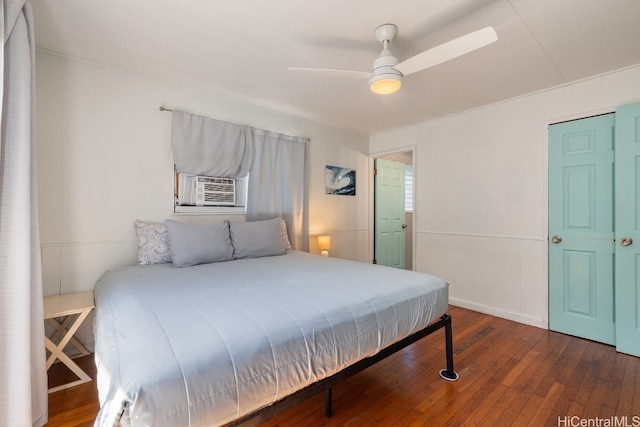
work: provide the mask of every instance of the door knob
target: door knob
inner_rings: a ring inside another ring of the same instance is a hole
[[[402,226],[402,229],[406,229],[407,228],[407,224],[402,224],[401,228]]]
[[[555,235],[551,238],[552,242],[556,244],[561,242],[562,240],[561,236]]]
[[[630,246],[633,242],[633,240],[629,237],[623,237],[620,241],[621,246]]]

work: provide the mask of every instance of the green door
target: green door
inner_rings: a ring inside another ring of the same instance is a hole
[[[640,285],[638,279],[638,271],[640,271],[640,104],[622,107],[616,110],[615,128],[616,150],[615,186],[616,208],[615,212],[616,230],[616,265],[615,269],[616,285],[616,346],[619,351],[640,356]]]
[[[549,126],[549,327],[553,330],[609,344],[615,344],[614,274],[613,163],[614,159],[613,140],[614,114],[610,114]]]
[[[374,215],[374,237],[375,263],[404,269],[405,265],[404,257],[405,245],[405,189],[405,163],[376,158],[375,163],[376,172],[375,176]]]

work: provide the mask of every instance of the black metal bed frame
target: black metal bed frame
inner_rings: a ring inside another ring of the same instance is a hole
[[[451,316],[445,313],[440,319],[421,330],[383,349],[375,355],[361,360],[329,377],[312,384],[266,407],[246,415],[231,423],[227,426],[256,426],[275,416],[324,391],[325,395],[325,416],[332,417],[332,386],[348,378],[382,360],[428,335],[444,327],[445,331],[446,359],[446,368],[439,371],[440,376],[447,381],[454,381],[458,379],[458,374],[454,371]]]

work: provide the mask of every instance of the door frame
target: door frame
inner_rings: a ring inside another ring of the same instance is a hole
[[[375,210],[375,187],[373,171],[375,159],[395,154],[406,153],[410,153],[412,159],[413,171],[413,203],[414,207],[413,211],[411,229],[411,252],[412,271],[416,269],[416,231],[415,227],[417,207],[416,201],[417,191],[417,173],[415,165],[416,161],[416,146],[412,145],[374,153],[370,153],[368,161],[368,168],[369,200],[368,212],[370,212],[368,223],[369,234],[368,241],[368,262],[373,262],[375,255],[375,224],[374,220]]]

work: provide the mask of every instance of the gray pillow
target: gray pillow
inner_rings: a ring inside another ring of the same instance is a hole
[[[230,230],[230,235],[234,253],[233,254],[234,258],[252,258],[285,254],[285,249],[283,246],[281,222],[281,218],[276,218],[271,220],[243,222],[229,222]]]
[[[139,220],[135,220],[134,225],[137,239],[138,251],[138,261],[140,265],[167,263],[171,262],[171,256],[168,245],[168,234],[167,229],[164,225],[155,223],[147,223]]]
[[[169,248],[171,255],[172,262],[175,267],[185,267],[200,264],[227,261],[233,259],[233,249],[229,235],[229,226],[227,221],[220,224],[210,225],[193,225],[167,219],[165,223],[168,230],[169,242]]]

